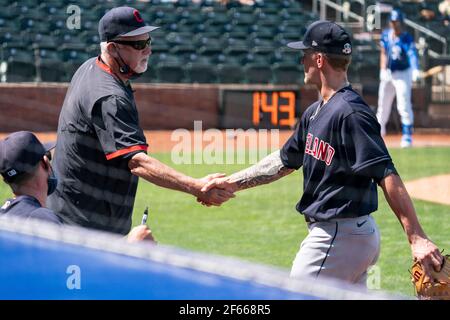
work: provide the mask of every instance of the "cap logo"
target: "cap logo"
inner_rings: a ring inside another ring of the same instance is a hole
[[[351,54],[352,50],[352,48],[350,44],[351,43],[346,43],[344,46],[343,50],[341,51],[345,54]]]
[[[312,42],[312,46],[318,46],[317,42],[314,40]]]
[[[142,19],[138,10],[134,10],[133,14],[134,14],[135,19],[138,23],[142,23],[143,21],[143,19]]]
[[[10,177],[15,177],[13,176],[17,175],[17,171],[14,169],[12,169],[6,172],[6,174]]]
[[[0,208],[4,210],[5,210],[10,206],[11,202],[12,201],[7,200],[9,201],[4,202],[6,203]]]

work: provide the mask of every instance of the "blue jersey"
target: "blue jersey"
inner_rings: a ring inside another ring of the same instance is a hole
[[[18,217],[28,219],[38,219],[45,220],[57,224],[61,224],[61,222],[54,212],[41,206],[38,200],[30,196],[24,195],[16,198],[7,200],[5,204],[0,208],[0,217],[5,216]]]
[[[380,134],[380,126],[375,115],[357,92],[348,86],[335,93],[326,104],[321,107],[318,113],[314,115],[321,101],[314,103],[305,111],[297,125],[295,132],[281,149],[281,156],[284,166],[295,169],[303,167],[304,183],[304,189],[303,194],[296,208],[300,213],[319,221],[325,221],[337,217],[341,218],[356,217],[366,215],[377,210],[378,203],[377,194],[377,183],[381,181],[388,167],[393,166],[391,158]]]
[[[392,28],[387,30],[383,31],[381,39],[381,45],[385,50],[387,56],[388,66],[386,67],[392,71],[397,71],[405,70],[411,67],[414,69],[419,69],[418,62],[417,50],[416,50],[413,38],[409,33],[405,32],[401,33],[400,36],[396,37]]]

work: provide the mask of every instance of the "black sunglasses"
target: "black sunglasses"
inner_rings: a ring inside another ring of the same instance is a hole
[[[151,46],[152,39],[150,38],[149,38],[145,40],[129,41],[117,40],[113,40],[109,41],[112,42],[125,45],[130,46],[137,50],[143,50],[150,46]]]

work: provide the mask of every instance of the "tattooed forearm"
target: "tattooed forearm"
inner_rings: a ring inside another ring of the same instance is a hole
[[[228,180],[231,182],[235,182],[240,190],[241,190],[272,182],[277,180],[284,176],[288,175],[294,171],[294,169],[290,169],[285,167],[282,162],[280,155],[280,151],[279,150],[269,155],[256,164],[246,169],[231,175]]]

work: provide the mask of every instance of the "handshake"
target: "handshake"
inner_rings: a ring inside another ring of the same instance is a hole
[[[238,191],[238,185],[234,182],[230,181],[230,177],[226,177],[226,174],[220,173],[216,173],[214,174],[210,174],[203,178],[197,180],[196,190],[193,194],[197,197],[197,201],[203,205],[208,207],[213,206],[219,206],[230,199],[235,197],[234,192]]]

